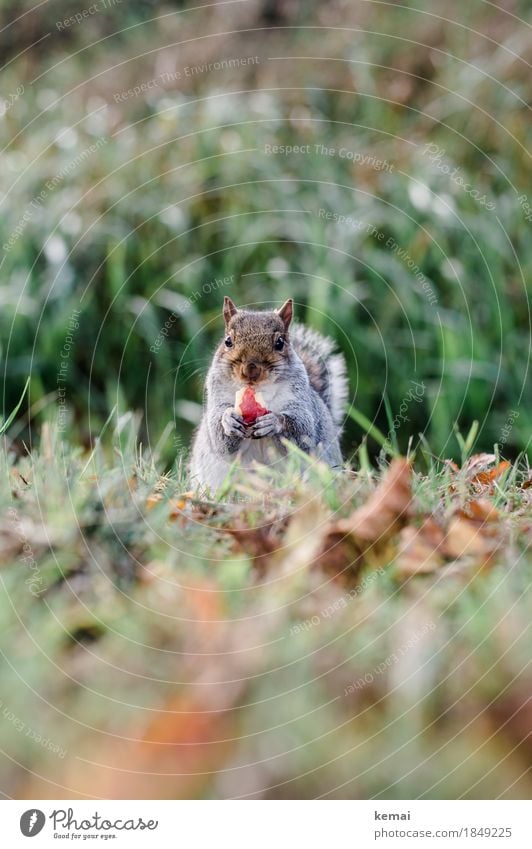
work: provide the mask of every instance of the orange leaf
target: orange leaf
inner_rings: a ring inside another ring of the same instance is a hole
[[[489,485],[504,473],[511,465],[509,461],[502,461],[492,469],[477,473],[471,480],[473,484]]]
[[[495,454],[483,453],[471,455],[463,468],[466,473],[468,478],[470,479],[479,472],[483,471],[496,462],[497,458]]]

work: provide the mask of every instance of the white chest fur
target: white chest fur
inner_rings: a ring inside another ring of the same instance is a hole
[[[257,388],[264,401],[266,408],[271,412],[281,413],[289,401],[293,400],[293,394],[289,385],[284,382],[265,382],[260,384]]]
[[[243,441],[239,451],[239,458],[242,465],[246,467],[251,465],[255,462],[271,465],[279,456],[279,452],[274,443],[272,438],[267,437],[262,439],[254,439],[248,438]]]

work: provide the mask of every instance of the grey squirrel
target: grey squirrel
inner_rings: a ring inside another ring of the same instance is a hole
[[[204,413],[193,444],[190,472],[193,484],[214,492],[219,489],[233,463],[245,468],[257,461],[271,466],[281,461],[286,452],[282,439],[290,440],[306,453],[319,457],[334,467],[342,464],[339,439],[348,391],[344,356],[335,353],[332,340],[302,325],[291,326],[294,300],[288,299],[279,310],[259,312],[240,309],[226,295],[224,303],[225,338],[216,350],[207,376]],[[266,411],[248,425],[235,408],[235,394],[247,386],[258,392]]]

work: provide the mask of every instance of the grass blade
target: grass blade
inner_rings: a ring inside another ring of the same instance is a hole
[[[351,406],[348,411],[348,415],[364,430],[367,435],[372,437],[386,452],[392,456],[398,456],[398,452],[386,437],[362,412]]]
[[[30,381],[30,377],[28,377],[21,396],[16,406],[6,420],[0,427],[0,435],[6,434],[5,433],[12,423],[17,415],[20,409],[29,386]]]

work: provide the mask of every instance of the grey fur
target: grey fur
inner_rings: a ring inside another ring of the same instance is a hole
[[[313,386],[322,397],[330,411],[334,422],[341,432],[348,396],[348,383],[344,356],[335,352],[334,342],[329,337],[325,337],[313,329],[296,323],[292,328],[290,332],[292,343],[297,353],[302,357],[307,354],[310,360],[322,371],[323,387]],[[312,376],[309,375],[312,384]]]
[[[229,351],[221,344],[216,351],[206,379],[204,414],[192,446],[191,475],[195,484],[215,492],[221,485],[234,461],[246,469],[256,461],[270,465],[281,463],[286,451],[280,439],[289,439],[306,453],[319,457],[332,466],[340,466],[342,462],[339,439],[348,390],[345,362],[342,355],[334,352],[333,341],[299,324],[288,330],[290,319],[283,325],[278,312],[228,311],[226,306],[226,332],[232,336],[234,344]],[[269,413],[259,418],[254,425],[246,426],[234,409],[235,393],[245,385],[239,370],[242,362],[252,360],[263,364],[267,378],[257,384],[256,389],[263,394]],[[277,356],[273,351],[273,340],[281,334],[286,338],[285,350]]]

